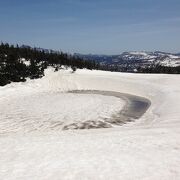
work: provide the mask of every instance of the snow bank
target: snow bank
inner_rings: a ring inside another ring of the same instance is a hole
[[[151,100],[152,105],[144,116],[137,121],[117,128],[62,132],[54,131],[43,132],[35,131],[24,135],[16,134],[1,135],[0,140],[0,175],[1,179],[99,179],[148,179],[159,180],[180,179],[180,160],[179,156],[180,152],[180,92],[179,75],[158,75],[138,74],[116,73],[99,71],[77,70],[76,74],[68,71],[53,72],[48,70],[45,77],[41,79],[18,84],[13,84],[0,88],[0,104],[1,108],[6,103],[11,104],[12,97],[16,98],[16,105],[19,101],[19,97],[32,97],[38,94],[47,93],[51,94],[71,90],[90,89],[123,92],[145,97]],[[84,104],[86,98],[92,99],[97,104],[98,99],[94,97],[86,97],[82,100]],[[1,117],[1,122],[5,125],[8,121],[3,121]],[[107,98],[103,103],[109,101]],[[40,107],[42,103],[35,106]],[[20,109],[19,113],[23,112]],[[9,114],[7,108],[7,115]],[[9,127],[3,126],[7,129]],[[89,110],[95,111],[90,108]]]
[[[0,125],[0,132],[2,135],[14,133],[26,133],[34,131],[44,132],[51,131],[59,131],[65,129],[83,128],[82,126],[86,125],[88,129],[92,124],[94,128],[107,127],[112,127],[111,123],[104,123],[109,119],[120,111],[125,104],[124,100],[114,97],[108,97],[100,95],[92,95],[64,93],[70,90],[78,89],[80,83],[75,79],[71,69],[63,70],[55,72],[53,68],[50,68],[45,71],[45,76],[41,79],[29,80],[25,83],[13,83],[4,87],[2,87],[0,92],[1,96],[0,109],[2,122],[1,120]]]

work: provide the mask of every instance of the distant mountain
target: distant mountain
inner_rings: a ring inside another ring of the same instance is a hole
[[[180,56],[180,53],[176,53],[175,55]]]
[[[133,51],[134,52],[123,52],[122,54],[118,55],[94,55],[90,54],[86,55],[79,54],[75,54],[75,56],[78,56],[86,60],[94,60],[98,62],[102,65],[108,65],[112,67],[116,67],[121,70],[122,69],[126,69],[126,71],[136,71],[139,67],[141,68],[150,67],[150,66],[159,64],[159,65],[167,67],[175,67],[180,66],[180,54],[175,54],[157,51],[153,52]]]

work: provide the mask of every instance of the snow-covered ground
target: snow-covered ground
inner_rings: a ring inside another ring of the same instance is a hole
[[[59,131],[64,127],[71,124],[80,122],[93,121],[102,121],[106,118],[110,118],[112,114],[116,114],[122,108],[123,104],[122,100],[118,98],[95,95],[72,94],[66,93],[55,93],[51,94],[45,93],[37,93],[37,94],[25,96],[20,96],[17,102],[17,97],[9,97],[1,101],[0,109],[2,121],[0,121],[0,130],[1,134],[17,133],[21,133],[35,131]]]
[[[180,179],[180,160],[179,156],[180,152],[180,92],[179,75],[158,75],[138,74],[116,73],[97,71],[78,70],[74,74],[69,71],[71,70],[54,72],[50,69],[46,71],[46,76],[41,79],[30,81],[23,83],[14,83],[0,88],[0,155],[0,179],[84,179],[158,179]],[[72,122],[77,121],[83,121],[94,118],[99,119],[105,117],[109,117],[123,107],[124,101],[114,97],[107,97],[99,95],[79,95],[64,93],[70,90],[83,90],[99,90],[114,91],[142,96],[150,99],[152,104],[144,116],[135,122],[131,122],[122,126],[113,128],[84,130],[64,131],[51,127],[58,127],[58,123],[68,121]]]

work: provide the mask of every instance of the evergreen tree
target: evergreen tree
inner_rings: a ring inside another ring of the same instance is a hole
[[[15,82],[24,81],[28,77],[32,79],[42,77],[44,74],[44,69],[45,69],[49,66],[53,66],[57,71],[62,65],[72,67],[72,69],[81,68],[93,69],[97,67],[97,64],[93,61],[86,61],[78,57],[75,57],[66,53],[60,52],[56,52],[51,50],[49,51],[42,50],[39,48],[32,48],[28,46],[24,46],[19,47],[19,45],[13,46],[15,45],[10,45],[6,43],[1,42],[0,49],[0,84],[1,86],[11,82]],[[31,65],[25,65],[22,60],[29,61]]]

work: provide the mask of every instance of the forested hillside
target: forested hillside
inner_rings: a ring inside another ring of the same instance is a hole
[[[81,68],[94,69],[98,69],[98,64],[93,61],[86,61],[81,58],[70,55],[69,54],[57,51],[48,50],[44,50],[39,48],[32,48],[28,46],[23,46],[19,47],[18,45],[14,46],[15,45],[10,45],[7,43],[1,43],[0,46],[0,86],[6,85],[7,84],[11,82],[21,82],[26,81],[27,76],[28,77],[32,79],[39,78],[43,76],[44,74],[44,70],[49,66],[53,66],[57,71],[63,65],[67,67],[71,67],[74,71],[77,68],[83,69]]]

